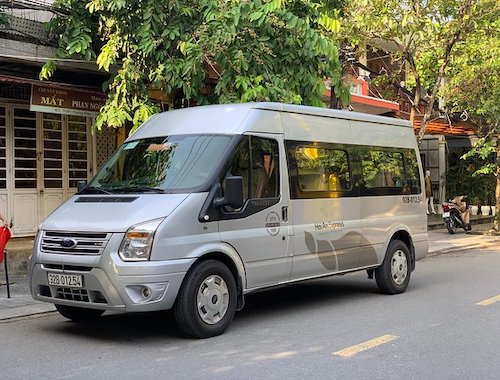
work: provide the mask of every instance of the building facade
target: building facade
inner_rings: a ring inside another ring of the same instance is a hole
[[[116,148],[117,136],[114,130],[94,131],[90,128],[106,96],[101,90],[103,82],[108,79],[107,75],[96,70],[95,65],[75,60],[63,60],[59,62],[58,69],[48,83],[39,80],[40,69],[47,60],[55,56],[56,45],[43,26],[53,15],[50,11],[52,1],[43,1],[36,4],[24,1],[12,1],[0,8],[1,13],[7,16],[7,22],[0,26],[0,210],[9,220],[13,236],[34,236],[39,224],[61,203],[75,193],[78,181],[88,180]]]
[[[92,130],[93,115],[87,116],[85,112],[72,108],[51,110],[48,106],[46,112],[42,112],[43,106],[37,108],[32,102],[34,89],[41,89],[34,84],[26,83],[26,79],[0,76],[0,211],[5,214],[12,226],[13,236],[30,236],[36,233],[38,226],[44,218],[65,200],[75,193],[78,181],[90,179],[97,169],[116,148],[116,136],[113,130],[106,129],[102,132]],[[86,93],[82,90],[76,92],[73,85],[69,91],[66,86],[58,83],[40,88],[55,92]]]

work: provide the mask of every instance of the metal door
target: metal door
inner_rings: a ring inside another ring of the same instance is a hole
[[[88,131],[89,127],[87,118],[80,116],[69,116],[43,113],[42,117],[43,141],[43,175],[39,191],[43,208],[42,219],[46,218],[49,214],[65,200],[76,192],[78,180],[87,180],[89,176],[90,159],[89,154],[90,139]]]
[[[5,105],[0,105],[0,212],[8,218],[9,216],[8,203],[7,178],[8,174],[7,157],[7,109]]]
[[[12,233],[17,236],[26,236],[33,235],[42,221],[66,199],[75,193],[78,180],[89,179],[91,167],[91,151],[90,121],[87,117],[30,112],[28,106],[3,104],[0,107],[0,209],[13,223]]]
[[[37,186],[38,170],[37,130],[36,113],[29,111],[28,107],[16,106],[11,107],[12,135],[13,169],[11,180],[12,198],[12,203],[11,218],[13,222],[13,233],[16,235],[28,235],[36,232],[39,220],[39,203]]]

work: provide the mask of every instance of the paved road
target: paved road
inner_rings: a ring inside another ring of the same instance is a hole
[[[222,336],[206,340],[187,340],[179,337],[170,313],[104,316],[99,325],[84,326],[68,322],[54,314],[0,322],[0,377],[4,379],[134,379],[147,378],[180,379],[338,379],[498,379],[500,371],[500,299],[500,251],[497,247],[431,256],[418,263],[407,293],[397,296],[379,295],[374,282],[361,273],[304,283],[249,296],[245,310],[239,313],[228,331]]]

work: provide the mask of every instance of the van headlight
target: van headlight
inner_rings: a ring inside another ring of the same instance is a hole
[[[162,219],[157,219],[131,227],[126,233],[121,244],[118,252],[122,260],[127,261],[144,261],[149,260],[155,232],[160,223],[164,220]]]

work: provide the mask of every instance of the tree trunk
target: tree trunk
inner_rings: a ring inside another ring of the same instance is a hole
[[[421,99],[421,89],[418,85],[415,89],[415,93],[413,102],[412,106],[410,110],[410,122],[411,122],[413,129],[415,126],[415,122]],[[417,141],[419,145],[421,141],[421,140],[417,138]],[[422,124],[419,133],[420,136],[420,132],[422,129]]]
[[[332,82],[330,89],[330,95],[329,104],[329,108],[334,109],[342,109],[341,103],[340,102],[340,98],[336,96],[334,89],[333,83]]]
[[[496,175],[496,197],[495,216],[493,228],[497,233],[500,232],[500,133],[497,134],[496,149],[496,160],[497,164]]]
[[[430,99],[429,104],[426,108],[424,115],[422,119],[421,125],[417,138],[417,142],[420,144],[425,134],[429,121],[431,117],[432,108],[434,103],[434,99]]]

